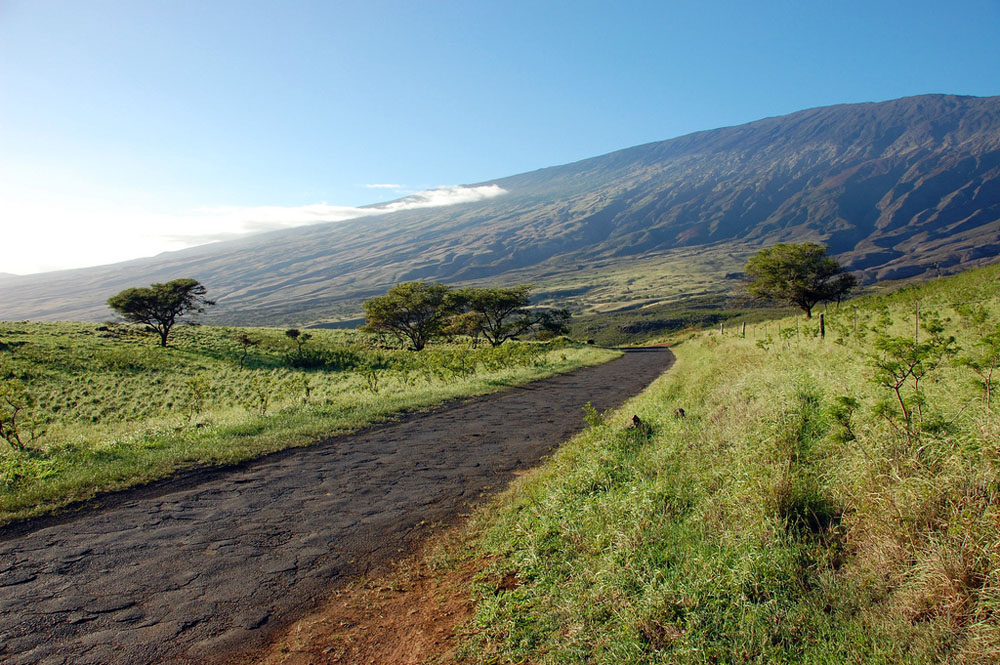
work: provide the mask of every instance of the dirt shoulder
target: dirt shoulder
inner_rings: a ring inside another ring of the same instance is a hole
[[[581,406],[589,401],[600,410],[612,408],[639,392],[673,363],[668,349],[636,349],[613,361],[496,394],[455,403],[399,422],[269,457],[174,487],[168,484],[153,492],[125,494],[94,509],[0,535],[0,659],[11,665],[22,663],[201,663],[223,660],[264,647],[296,621],[325,606],[332,591],[412,550],[429,533],[428,525],[451,522],[487,494],[504,487],[516,471],[532,467],[561,442],[583,428]]]
[[[487,563],[472,557],[462,559],[469,535],[461,525],[433,535],[414,553],[392,563],[390,569],[354,580],[336,590],[326,603],[314,613],[297,621],[259,653],[239,655],[225,665],[306,665],[365,664],[423,665],[447,658],[457,648],[466,621],[473,615],[474,604],[469,592],[473,580]]]

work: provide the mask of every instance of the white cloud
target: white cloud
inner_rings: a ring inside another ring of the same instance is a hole
[[[399,184],[365,184],[364,187],[374,189],[401,189],[404,187]]]
[[[496,185],[486,185],[477,187],[445,186],[412,194],[402,199],[363,209],[368,210],[374,209],[380,213],[428,207],[434,207],[481,201],[503,195],[507,191]]]
[[[320,223],[335,222],[414,209],[444,206],[481,201],[501,195],[507,192],[495,184],[477,187],[447,186],[415,193],[398,200],[367,207],[352,207],[329,205],[325,203],[294,207],[274,206],[240,207],[224,206],[199,210],[193,226],[198,230],[193,235],[174,233],[172,237],[179,240],[188,238],[191,244],[200,244],[206,242],[206,237],[219,233],[223,227],[226,233],[238,235]]]
[[[110,209],[82,209],[20,202],[0,201],[0,217],[14,221],[13,229],[5,232],[5,242],[19,251],[0,254],[0,272],[22,274],[111,263],[260,232],[321,223],[336,222],[409,210],[481,201],[503,195],[507,191],[494,184],[476,187],[446,186],[415,193],[395,201],[368,207],[335,206],[324,203],[301,206],[222,206],[200,209],[184,214],[160,214]]]

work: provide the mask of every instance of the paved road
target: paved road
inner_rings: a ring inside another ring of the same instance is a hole
[[[44,519],[0,529],[0,661],[8,665],[115,665],[205,663],[261,646],[272,633],[309,611],[338,584],[371,565],[387,562],[420,536],[420,524],[455,517],[488,490],[503,488],[515,470],[529,467],[583,426],[581,406],[589,400],[602,411],[635,395],[672,364],[673,356],[667,349],[629,350],[622,359],[500,393],[446,405],[438,410],[306,448],[286,451],[229,469],[204,471],[113,496],[71,517]]]

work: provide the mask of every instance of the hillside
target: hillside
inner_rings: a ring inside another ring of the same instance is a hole
[[[325,662],[325,653],[348,654],[344,661],[393,660],[392,654],[421,649],[420,663],[752,664],[981,665],[1000,663],[1000,489],[998,478],[1000,427],[994,370],[1000,362],[1000,266],[992,266],[883,295],[860,298],[826,310],[826,338],[821,337],[817,318],[787,317],[720,334],[716,329],[689,335],[672,347],[678,362],[640,395],[613,412],[583,411],[589,429],[561,446],[546,463],[519,478],[500,499],[479,507],[465,526],[443,535],[386,575],[360,581],[288,630],[261,663]],[[895,394],[893,372],[904,379]]]
[[[534,281],[544,298],[581,309],[615,309],[690,295],[724,293],[731,287],[724,275],[739,271],[747,256],[760,246],[778,241],[821,240],[867,281],[951,272],[994,260],[1000,252],[1000,99],[930,95],[884,102],[824,107],[644,145],[573,163],[491,181],[507,193],[482,202],[404,212],[263,234],[109,266],[0,280],[0,319],[104,319],[110,314],[103,304],[107,297],[128,286],[189,275],[205,283],[219,303],[208,320],[249,323],[348,320],[360,315],[359,301],[405,279],[428,279],[456,283]]]
[[[827,311],[826,339],[819,337],[818,322],[798,316],[748,328],[745,336],[706,331],[674,347],[676,366],[617,413],[590,417],[591,430],[559,449],[550,462],[514,486],[502,503],[481,511],[475,529],[482,569],[475,577],[476,616],[458,630],[466,643],[463,662],[718,663],[996,663],[1000,657],[1000,579],[997,575],[1000,504],[996,375],[987,376],[1000,362],[1000,265],[857,301]],[[910,375],[905,368],[911,358],[923,359]],[[645,426],[627,427],[635,413]],[[898,398],[892,387],[902,377]]]

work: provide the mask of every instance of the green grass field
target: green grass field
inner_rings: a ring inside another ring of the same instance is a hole
[[[703,332],[676,347],[677,366],[615,414],[589,414],[589,428],[472,521],[477,544],[466,554],[489,562],[472,590],[477,606],[456,661],[482,663],[1000,663],[1000,411],[995,391],[1000,372],[988,373],[1000,360],[1000,265],[880,296],[867,297],[826,309],[826,339],[819,338],[818,318],[791,317],[736,333]],[[642,418],[642,428],[628,428],[633,413]]]
[[[419,353],[374,345],[374,339],[352,331],[313,330],[301,349],[278,328],[177,327],[171,335],[170,347],[160,348],[153,337],[126,326],[98,326],[81,323],[4,323],[0,323],[0,416],[8,440],[0,440],[0,522],[44,513],[101,492],[139,485],[189,467],[230,463],[288,447],[306,445],[407,411],[423,409],[452,398],[484,393],[614,358],[618,352],[572,344],[566,341],[506,343],[503,347],[471,349],[462,344],[436,344]],[[17,414],[17,437],[10,436],[9,420],[14,404],[24,406]],[[256,343],[245,348],[237,339],[242,332]]]

